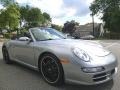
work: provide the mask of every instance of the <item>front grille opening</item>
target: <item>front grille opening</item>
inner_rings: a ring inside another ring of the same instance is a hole
[[[111,72],[112,76],[115,72],[115,69],[114,68]]]
[[[104,76],[106,76],[106,73],[100,73],[102,74],[97,74],[92,77],[94,78],[98,78]]]
[[[106,79],[107,79],[106,75],[105,77],[102,77],[97,79],[93,79],[93,81],[98,82],[98,81],[102,81]]]

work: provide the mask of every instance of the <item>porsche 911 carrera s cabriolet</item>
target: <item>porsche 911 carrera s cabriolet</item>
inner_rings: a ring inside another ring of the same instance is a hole
[[[8,65],[14,61],[27,66],[31,68],[39,71],[42,75],[44,80],[48,83],[52,85],[60,85],[67,81],[75,83],[78,83],[87,85],[91,85],[103,83],[113,79],[113,77],[117,72],[117,60],[115,56],[109,51],[104,48],[103,46],[96,42],[86,40],[76,39],[69,39],[65,37],[65,35],[58,31],[54,29],[50,28],[37,27],[35,28],[31,28],[26,32],[22,35],[18,37],[13,40],[10,40],[4,43],[2,47],[3,59]]]

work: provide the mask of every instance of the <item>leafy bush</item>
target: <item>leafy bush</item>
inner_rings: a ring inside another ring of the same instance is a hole
[[[4,39],[5,38],[9,39],[10,38],[10,34],[9,33],[5,33],[4,35]]]
[[[108,33],[104,35],[104,38],[111,39],[120,39],[120,33],[116,33],[113,32],[109,33]]]
[[[20,31],[21,35],[22,35],[27,32],[28,32],[28,30],[24,28],[25,29],[21,29]]]

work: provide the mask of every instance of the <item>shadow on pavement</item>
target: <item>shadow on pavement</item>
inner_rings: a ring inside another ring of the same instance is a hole
[[[63,89],[68,90],[111,90],[113,86],[114,83],[112,79],[111,81],[109,81],[105,83],[97,85],[77,85],[73,84],[75,85],[70,84],[66,84],[63,88]]]
[[[46,84],[45,82],[45,87],[47,85],[47,86],[55,89],[48,89],[51,90],[111,90],[114,84],[113,80],[112,80],[110,81],[109,81],[105,83],[97,85],[82,85],[78,84],[80,85],[76,84],[65,84],[64,86],[60,87],[56,87],[48,85]],[[6,68],[12,68],[10,69],[14,68],[18,68],[21,72],[21,70],[26,72],[32,75],[32,76],[37,78],[37,80],[40,79],[41,81],[42,78],[40,74],[38,72],[31,69],[25,66],[15,62],[11,65],[6,65],[2,60],[1,58],[0,60],[0,66]],[[8,69],[7,70],[10,72]],[[46,90],[45,88],[44,90]]]

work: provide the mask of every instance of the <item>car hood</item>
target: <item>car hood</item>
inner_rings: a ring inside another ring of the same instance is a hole
[[[47,44],[51,44],[54,45],[67,47],[72,49],[73,48],[79,48],[83,50],[87,53],[89,54],[87,55],[93,55],[101,57],[105,56],[111,53],[107,50],[101,45],[97,42],[95,41],[88,40],[74,39],[62,39],[60,40],[51,40],[47,41]]]

